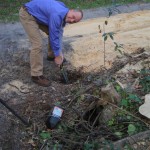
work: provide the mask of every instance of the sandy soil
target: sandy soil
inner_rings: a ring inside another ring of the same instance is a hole
[[[105,33],[109,32],[113,32],[117,33],[114,36],[114,40],[113,42],[110,38],[106,41],[106,58],[107,64],[106,62],[107,67],[111,67],[111,63],[113,62],[115,58],[118,53],[114,51],[114,45],[113,43],[114,41],[118,43],[124,45],[124,51],[127,53],[131,53],[135,51],[140,47],[150,47],[150,11],[146,10],[147,11],[139,11],[128,14],[121,14],[107,18],[102,18],[90,19],[82,22],[78,24],[72,25],[67,26],[65,33],[66,43],[71,37],[70,46],[73,50],[73,54],[71,51],[70,53],[66,52],[67,57],[70,61],[73,66],[78,67],[84,66],[86,69],[86,71],[90,71],[94,69],[99,68],[99,66],[103,65],[104,56],[103,54],[104,46],[103,41],[102,34],[98,33],[98,25],[100,25],[102,29],[103,34],[104,33],[103,29],[103,25],[106,19],[107,20],[109,25],[105,26]]]

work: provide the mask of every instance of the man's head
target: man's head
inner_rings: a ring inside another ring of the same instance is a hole
[[[73,9],[69,10],[69,12],[67,14],[65,19],[66,23],[75,23],[80,21],[83,17],[83,12],[80,10],[74,10]]]

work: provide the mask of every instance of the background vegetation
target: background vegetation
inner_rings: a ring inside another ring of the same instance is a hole
[[[140,2],[150,2],[150,0],[62,0],[68,7],[73,8],[87,9],[91,8],[95,8],[105,6],[115,5],[122,4],[126,4]],[[24,4],[30,0],[6,0],[0,3],[0,20],[1,22],[8,21],[17,21],[18,19],[18,12],[20,7]]]

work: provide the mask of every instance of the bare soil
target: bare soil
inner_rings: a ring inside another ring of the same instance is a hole
[[[94,140],[104,144],[105,139],[115,142],[119,140],[106,126],[98,124],[100,126],[94,126],[91,128],[84,122],[86,119],[82,117],[85,116],[86,108],[89,109],[93,101],[97,100],[89,95],[94,93],[99,94],[101,90],[101,87],[105,85],[105,81],[113,77],[119,80],[125,87],[129,87],[134,84],[137,77],[134,71],[138,71],[143,67],[149,69],[150,53],[150,10],[140,10],[133,12],[115,15],[109,18],[103,17],[90,19],[86,18],[80,23],[73,25],[67,25],[64,34],[64,53],[68,63],[65,64],[65,68],[69,70],[68,72],[70,84],[65,84],[62,82],[60,69],[53,62],[49,62],[46,60],[47,52],[47,37],[43,35],[44,51],[44,73],[51,81],[51,86],[47,88],[38,86],[31,81],[30,76],[29,54],[30,46],[29,41],[20,23],[8,24],[0,24],[1,31],[0,36],[0,89],[0,97],[20,115],[25,119],[32,122],[31,126],[27,127],[15,117],[2,105],[0,105],[0,149],[5,150],[20,150],[40,149],[43,144],[40,139],[39,134],[43,131],[49,132],[52,138],[49,143],[52,150],[57,143],[64,150],[83,149],[84,142],[94,141]],[[119,53],[115,52],[111,39],[106,42],[106,70],[101,70],[103,63],[103,40],[98,31],[98,25],[103,26],[104,20],[108,20],[108,24],[106,27],[106,32],[116,32],[115,41],[124,44],[124,51],[128,54],[122,57]],[[48,130],[45,125],[45,121],[55,105],[59,105],[65,110],[61,122],[61,127],[54,130]],[[146,137],[146,138],[131,145],[133,150],[150,150],[150,139]],[[137,90],[130,88],[135,92],[141,97],[142,97],[146,94],[138,89]],[[147,124],[150,124],[150,120],[139,115]],[[92,120],[89,121],[93,124]]]

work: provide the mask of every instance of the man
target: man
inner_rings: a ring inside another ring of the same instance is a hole
[[[42,39],[40,31],[41,30],[48,34],[49,35],[48,58],[50,60],[54,60],[57,65],[59,66],[63,63],[64,57],[63,59],[62,49],[62,45],[63,27],[64,29],[66,23],[75,23],[79,22],[82,18],[83,14],[81,10],[75,10],[67,8],[62,2],[54,0],[32,0],[24,5],[20,10],[19,13],[20,20],[27,34],[32,45],[32,48],[30,54],[30,55],[31,77],[32,81],[42,86],[46,86],[46,87],[50,85],[50,81],[43,76],[43,60],[42,43]]]

